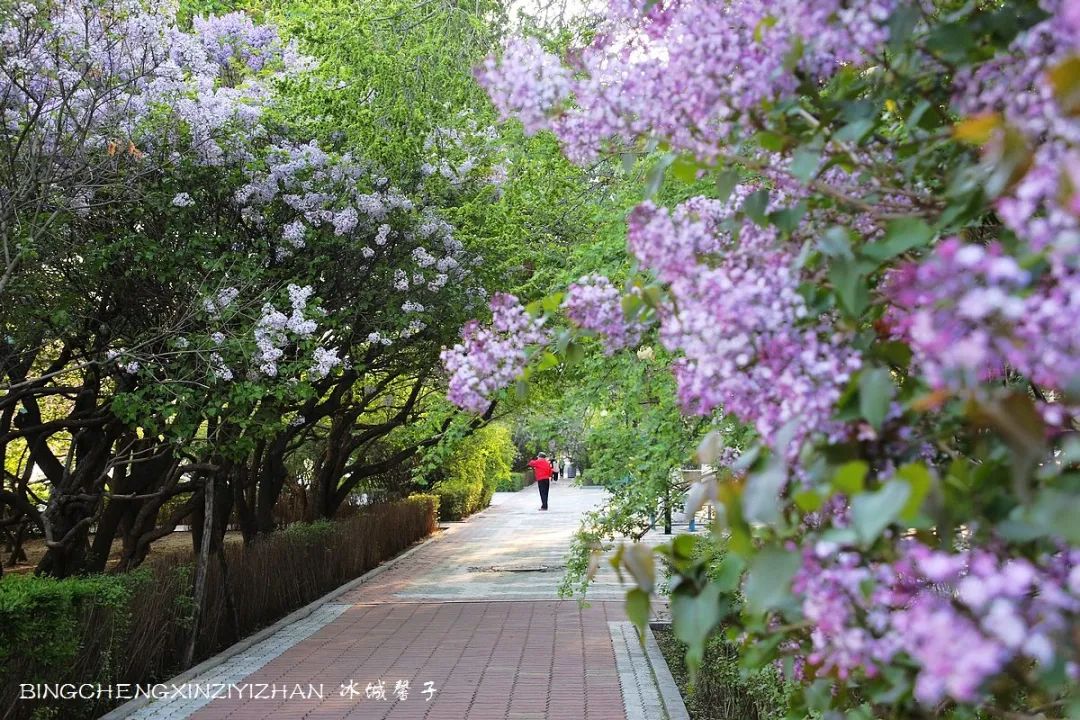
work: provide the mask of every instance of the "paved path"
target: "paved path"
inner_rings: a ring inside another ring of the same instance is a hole
[[[603,503],[604,491],[553,483],[550,511],[539,513],[536,489],[497,494],[492,507],[464,523],[455,524],[407,558],[193,680],[189,696],[156,701],[128,716],[148,720],[364,719],[490,720],[675,720],[686,716],[680,702],[664,704],[662,689],[672,692],[666,666],[635,641],[622,609],[623,590],[608,567],[602,570],[588,594],[589,606],[557,598],[567,551],[583,513]]]

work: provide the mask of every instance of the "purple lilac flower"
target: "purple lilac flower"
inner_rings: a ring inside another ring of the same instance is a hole
[[[682,354],[675,366],[681,404],[690,412],[707,414],[718,408],[754,425],[767,443],[773,440],[775,433],[792,420],[798,424],[793,451],[808,432],[828,428],[833,409],[851,375],[861,366],[860,356],[826,320],[809,318],[806,305],[797,288],[801,280],[791,250],[779,245],[775,230],[746,223],[740,228],[737,242],[718,228],[726,209],[714,201],[695,199],[681,205],[673,214],[644,203],[631,213],[628,240],[636,257],[670,285],[672,304],[660,310],[660,337],[666,348]]]
[[[933,386],[941,388],[968,387],[1000,375],[1004,367],[1011,366],[1046,388],[1062,390],[1080,375],[1080,338],[1072,321],[1080,312],[1080,277],[1075,270],[1053,269],[1036,279],[998,245],[966,244],[954,237],[940,243],[933,254],[921,263],[910,263],[893,270],[884,290],[892,305],[886,317],[894,333],[911,344],[918,366]]]
[[[674,147],[706,157],[714,155],[733,125],[766,103],[795,93],[799,81],[787,58],[796,40],[804,45],[798,69],[820,80],[846,64],[859,63],[873,57],[888,38],[886,22],[896,3],[892,0],[878,0],[850,5],[839,0],[735,0],[731,2],[670,2],[653,4],[645,14],[640,2],[619,2],[609,24],[600,28],[592,44],[575,54],[572,69],[531,39],[510,41],[500,62],[489,60],[479,75],[502,114],[518,117],[529,132],[552,128],[574,161],[589,161],[608,140],[625,142],[646,135],[664,136]]]
[[[549,333],[543,327],[543,318],[533,318],[512,294],[496,294],[491,298],[492,324],[485,327],[474,321],[467,323],[461,332],[462,341],[451,348],[443,350],[440,357],[450,375],[448,395],[451,401],[462,408],[476,412],[486,409],[494,392],[507,386],[524,371],[527,359],[527,346],[547,343]]]
[[[639,321],[627,322],[622,305],[622,293],[604,276],[593,274],[583,277],[569,286],[563,305],[563,309],[570,320],[584,329],[593,331],[601,336],[604,342],[605,354],[610,354],[618,350],[639,345],[644,327]]]
[[[935,550],[913,540],[901,544],[901,557],[893,563],[868,562],[856,552],[820,545],[817,551],[804,551],[803,565],[793,581],[793,589],[802,600],[803,613],[812,623],[807,663],[821,673],[836,672],[842,679],[858,674],[872,678],[901,652],[916,662],[915,697],[929,707],[947,699],[972,703],[982,698],[990,681],[1016,658],[1025,658],[1048,667],[1057,657],[1076,661],[1070,634],[1080,616],[1080,594],[1070,581],[1080,562],[1080,551],[1070,550],[1031,561],[1021,558],[1001,558],[986,550],[952,553]]]

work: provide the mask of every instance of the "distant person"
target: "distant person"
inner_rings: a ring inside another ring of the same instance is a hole
[[[544,511],[548,510],[548,499],[550,480],[554,472],[552,463],[547,458],[546,453],[540,452],[536,458],[528,462],[528,466],[533,469],[542,504],[540,510]]]
[[[559,461],[557,455],[550,460],[552,467],[552,480],[556,482],[560,479],[561,469]]]

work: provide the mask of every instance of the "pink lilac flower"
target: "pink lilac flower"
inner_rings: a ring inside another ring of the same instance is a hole
[[[593,274],[583,277],[569,286],[563,305],[564,311],[569,319],[580,327],[595,332],[602,337],[606,354],[610,354],[618,350],[639,345],[644,326],[638,321],[627,322],[622,305],[622,294],[606,277]]]
[[[1071,319],[1080,314],[1080,277],[1075,270],[1051,271],[1036,279],[997,244],[986,246],[965,243],[954,237],[940,243],[932,255],[920,263],[909,263],[894,270],[888,278],[884,292],[892,305],[886,317],[895,335],[910,342],[918,367],[934,388],[966,388],[1000,375],[1007,366],[1015,369],[1043,387],[1062,390],[1080,376],[1080,334]]]
[[[494,393],[512,383],[525,370],[528,346],[546,343],[549,338],[543,319],[531,317],[515,296],[501,293],[493,296],[490,303],[492,323],[485,327],[474,321],[467,323],[461,332],[462,341],[451,348],[443,350],[440,357],[450,375],[448,395],[452,402],[465,409],[480,413],[487,408]]]
[[[802,600],[803,613],[812,624],[807,662],[822,673],[837,672],[842,679],[859,673],[871,678],[902,652],[916,662],[915,698],[930,707],[946,699],[972,703],[982,698],[990,681],[1016,658],[1026,658],[1048,667],[1057,658],[1076,660],[1069,634],[1080,616],[1080,593],[1069,583],[1080,562],[1080,552],[1071,549],[1032,562],[1022,558],[1001,558],[986,549],[952,553],[935,550],[913,540],[901,544],[901,555],[894,563],[868,562],[856,552],[823,547],[821,552],[806,551],[792,588]]]
[[[725,212],[723,204],[696,198],[680,206],[673,214],[645,203],[631,212],[628,243],[641,262],[670,284],[671,305],[660,310],[660,337],[666,348],[682,355],[675,365],[680,403],[689,412],[708,414],[718,407],[753,425],[767,443],[789,422],[797,423],[792,452],[809,432],[828,428],[833,409],[852,374],[861,366],[860,356],[826,320],[811,318],[798,288],[801,281],[792,250],[779,244],[775,229],[743,223],[736,238],[718,229]]]

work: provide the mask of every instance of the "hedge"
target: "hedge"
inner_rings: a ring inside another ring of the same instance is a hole
[[[29,575],[6,575],[0,582],[0,717],[13,720],[36,718],[90,718],[102,714],[111,703],[70,700],[19,701],[20,683],[150,683],[162,681],[185,669],[179,665],[190,633],[192,561],[190,553],[153,559],[136,572],[59,580]],[[223,552],[225,572],[219,562],[210,563],[206,611],[198,637],[196,663],[380,564],[435,530],[438,498],[418,495],[405,501],[374,506],[347,520],[295,525],[262,538],[251,546],[227,545]]]
[[[511,472],[509,476],[500,481],[496,487],[496,491],[503,492],[514,492],[519,491],[531,483],[528,479],[528,474],[524,472]]]
[[[464,439],[455,451],[443,469],[444,479],[435,485],[432,492],[440,498],[439,517],[444,520],[460,520],[488,506],[498,485],[509,483],[511,478],[511,467],[516,451],[509,428],[501,424],[495,423],[486,426]]]

